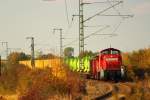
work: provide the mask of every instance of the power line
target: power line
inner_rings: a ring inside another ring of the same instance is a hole
[[[90,26],[88,25],[83,27],[89,27],[87,28],[92,27],[92,28],[95,27],[102,27],[102,25],[98,25]]]
[[[55,0],[42,0],[45,1],[57,1]]]
[[[122,20],[124,19],[122,19],[117,26],[112,32],[112,34],[116,32],[119,28],[121,25],[123,21]]]
[[[78,38],[65,45],[62,47],[65,47],[72,44],[73,43],[78,41]]]
[[[67,0],[65,0],[65,8],[66,16],[68,24],[68,28],[70,24],[69,19],[68,8],[67,4]]]
[[[98,4],[107,3],[107,1],[103,1],[101,2],[95,2],[83,3],[84,4]],[[109,1],[114,3],[117,2],[121,2],[119,1]]]
[[[107,16],[114,17],[112,16],[116,17],[114,16],[119,16],[123,18],[128,17],[133,17],[133,15],[120,15],[122,14],[116,15],[114,14],[110,15],[104,14],[99,15],[97,16]]]
[[[115,6],[119,5],[120,4],[124,2],[122,1],[121,1],[117,3],[101,11],[90,17],[83,21],[84,22],[85,22],[92,19],[93,18],[101,14],[102,13],[103,13],[112,8]]]
[[[113,36],[117,36],[117,34],[94,34],[97,35],[108,35]]]
[[[118,14],[119,15],[120,15],[119,9],[118,11],[114,6],[113,8]],[[107,0],[110,5],[111,6],[112,6],[111,2],[108,0]],[[123,16],[119,16],[121,17],[123,18]]]
[[[69,30],[71,28],[74,20],[74,16],[72,16],[72,19],[70,24],[69,25]]]
[[[90,37],[90,36],[95,35],[95,34],[108,28],[110,26],[106,26],[103,28],[99,29],[93,33],[90,34],[83,38],[86,39]]]
[[[74,19],[74,16],[72,16],[71,22],[69,19],[69,12],[68,8],[69,7],[70,10],[71,8],[72,7],[68,6],[67,1],[68,0],[65,0],[65,10],[66,14],[65,12],[67,21],[68,24],[68,27],[65,33],[69,33],[68,32],[70,28],[71,30]],[[69,4],[70,2],[70,0],[69,0]]]
[[[90,34],[84,37],[84,39],[86,39],[94,35],[97,35],[95,34],[104,30],[110,26],[106,26],[103,28],[99,29],[93,33]],[[65,47],[72,44],[73,43],[78,41],[80,40],[76,39],[67,44],[62,47]],[[107,35],[106,33],[105,35]],[[102,35],[103,35],[103,34],[102,33]]]

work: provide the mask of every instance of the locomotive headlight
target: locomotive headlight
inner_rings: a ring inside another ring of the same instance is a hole
[[[106,58],[106,61],[118,61],[118,58]]]

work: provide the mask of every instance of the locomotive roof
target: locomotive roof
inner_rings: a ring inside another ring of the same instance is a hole
[[[115,50],[120,52],[120,50],[113,48],[109,48],[99,51],[101,52],[111,50]]]

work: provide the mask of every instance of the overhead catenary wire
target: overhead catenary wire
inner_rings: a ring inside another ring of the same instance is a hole
[[[95,34],[104,30],[110,26],[106,26],[103,28],[101,28],[96,31],[95,32],[88,35],[83,38],[86,39],[93,35],[95,35]],[[65,47],[72,44],[72,43],[77,42],[80,40],[76,39],[67,44],[62,47]]]
[[[90,25],[85,25],[84,27],[92,28],[96,28],[106,26],[110,26],[108,25],[92,25],[94,26]]]
[[[66,15],[68,26],[68,28],[70,24],[69,20],[69,16],[68,9],[67,0],[63,0],[65,1],[65,9]]]
[[[69,4],[67,4],[67,0],[65,0],[65,9],[66,15],[68,26],[68,27],[65,33],[69,33],[68,32],[72,27],[74,20],[74,16],[72,16],[71,22],[69,19],[69,13],[68,7],[69,7],[69,9],[70,9],[72,8],[67,5]],[[69,1],[70,1],[71,0],[69,0]]]
[[[83,23],[92,19],[97,16],[102,16],[100,15],[105,16],[118,16],[122,18],[123,19],[130,17],[132,17],[132,15],[123,15],[118,11],[120,10],[118,10],[114,7],[124,2],[122,1],[124,0],[116,0],[110,1],[112,0],[107,0],[105,1],[100,2],[96,2],[86,3],[87,2],[82,3],[82,5],[87,4],[102,3],[109,3],[110,5],[110,6],[106,8],[101,11],[98,12],[94,15],[84,20],[83,20],[82,24]],[[102,14],[105,12],[113,8],[117,13],[118,14],[110,14],[112,15]],[[121,20],[119,23],[115,28],[110,34],[112,37],[113,35],[112,34],[116,35],[114,33],[117,31],[120,26],[122,22]],[[97,32],[98,34],[99,31],[100,30],[96,31],[96,33],[95,32],[83,38],[84,39],[88,38],[94,34],[96,35]],[[69,45],[70,45],[75,42],[80,40],[76,39],[67,44],[62,47]],[[80,15],[73,15],[72,20],[72,21],[69,26],[72,27],[72,22],[73,24],[74,18],[75,16],[79,16]],[[101,27],[99,26],[83,26],[86,27]],[[103,35],[102,33],[101,35]]]
[[[110,26],[106,26],[103,28],[101,28],[96,31],[95,32],[88,35],[83,38],[86,39],[93,35],[94,35],[99,32],[100,32],[108,28]]]
[[[112,32],[111,34],[114,34],[119,28],[123,22],[124,19],[122,19]],[[110,37],[112,37],[111,35]]]
[[[72,19],[70,23],[68,28],[70,29],[72,26],[74,20],[74,16],[72,16]]]
[[[116,9],[114,5],[113,9],[118,13],[116,14],[121,15],[119,11],[119,10]],[[111,6],[112,6],[112,2],[111,4],[110,0],[107,0],[107,1],[110,5]],[[122,17],[123,19],[123,16],[119,16]]]
[[[107,3],[107,1],[102,1],[100,2],[95,2],[83,3],[84,4],[98,4]],[[118,2],[122,1],[123,0],[119,0],[117,1],[109,1],[111,2],[115,2],[113,3]]]
[[[72,20],[70,22],[69,17],[69,13],[67,0],[65,0],[65,12],[68,25],[67,34],[68,32],[68,30],[73,27],[72,26],[74,20],[74,16],[72,16]],[[70,9],[71,9],[71,8],[70,7]]]
[[[133,15],[125,15],[121,14],[119,15],[115,14],[117,15],[114,14],[110,15],[106,14],[102,14],[98,16],[108,16],[112,17],[119,16],[123,18],[124,20],[124,18],[133,17]]]
[[[123,3],[123,1],[121,1],[117,3],[101,11],[90,17],[83,21],[84,22],[85,22],[92,19],[93,18],[101,14],[102,13],[103,13],[112,8],[115,6],[120,5],[118,4]]]
[[[65,45],[62,47],[65,47],[74,43],[78,41],[79,41],[77,37],[76,39]]]

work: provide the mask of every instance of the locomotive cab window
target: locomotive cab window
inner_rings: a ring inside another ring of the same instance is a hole
[[[101,52],[101,54],[109,54],[110,52],[108,50],[106,51]]]
[[[102,52],[100,53],[105,55],[106,53],[106,55],[109,54],[120,54],[120,51],[118,50],[112,49],[108,49],[106,50],[100,51]]]
[[[111,50],[111,54],[120,54],[120,51],[116,50]]]

